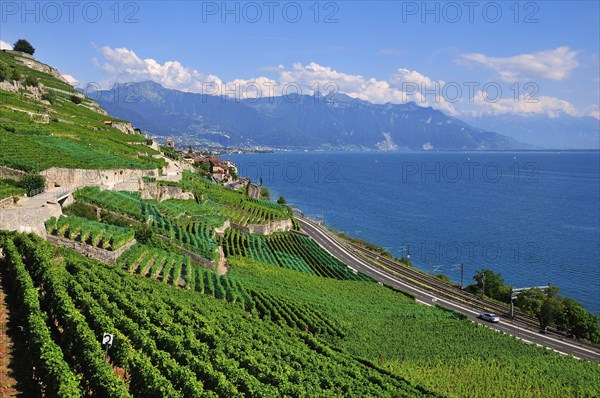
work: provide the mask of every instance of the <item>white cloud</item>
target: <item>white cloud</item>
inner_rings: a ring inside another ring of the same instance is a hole
[[[497,99],[486,98],[486,96],[482,91],[478,91],[472,101],[475,109],[466,113],[473,115],[491,114],[493,115],[514,113],[515,114],[525,114],[529,113],[540,114],[545,114],[551,117],[557,116],[562,112],[572,115],[578,115],[577,109],[568,101],[549,96],[543,96],[532,98],[524,95],[517,99],[511,98],[501,98]]]
[[[166,87],[191,92],[202,92],[203,88],[207,87],[211,84],[221,85],[222,81],[216,76],[207,74],[185,67],[177,61],[168,61],[161,65],[155,60],[150,58],[146,59],[140,59],[134,51],[123,48],[119,48],[113,49],[106,46],[98,49],[106,61],[99,66],[109,75],[112,80],[120,82],[132,82],[150,80],[157,82]]]
[[[0,50],[11,50],[13,49],[12,45],[2,40],[0,40]]]
[[[62,77],[70,84],[75,87],[79,86],[80,81],[73,76],[68,74],[62,74]]]
[[[556,49],[527,54],[523,54],[510,57],[493,57],[478,53],[463,54],[459,57],[458,61],[468,65],[483,66],[496,71],[501,79],[505,81],[517,81],[525,79],[536,79],[541,78],[560,81],[568,77],[574,69],[578,67],[579,63],[576,58],[578,52],[570,50],[570,48],[563,46]]]
[[[474,98],[468,98],[466,86],[461,86],[462,92],[459,97],[452,97],[453,89],[460,84],[430,78],[417,71],[401,68],[391,74],[387,80],[347,73],[313,62],[306,64],[296,63],[289,67],[281,65],[259,69],[273,77],[258,76],[247,79],[239,78],[224,82],[219,76],[202,72],[183,66],[179,61],[168,61],[161,64],[153,59],[142,59],[134,51],[124,48],[101,47],[97,50],[102,54],[104,61],[94,63],[107,73],[111,82],[131,82],[152,80],[166,87],[183,91],[213,95],[221,95],[237,98],[248,98],[278,96],[284,94],[293,95],[297,93],[312,95],[318,90],[323,95],[333,92],[343,93],[355,98],[381,104],[390,102],[398,104],[413,101],[420,106],[430,106],[453,116],[459,116],[464,113],[476,115],[486,113],[500,114],[505,113],[542,113],[553,115],[561,111],[574,115],[579,113],[570,102],[553,97],[545,96],[528,100],[524,97],[515,101],[513,97],[496,99],[486,98],[484,92],[476,92]],[[592,109],[585,113],[590,114]]]

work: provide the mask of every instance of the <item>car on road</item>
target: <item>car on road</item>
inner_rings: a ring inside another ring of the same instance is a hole
[[[478,315],[478,318],[489,322],[498,323],[500,319],[496,314],[492,313],[482,313]]]

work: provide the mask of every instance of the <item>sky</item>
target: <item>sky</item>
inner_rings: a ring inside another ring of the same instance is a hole
[[[514,113],[539,113],[555,116],[563,112],[576,116],[590,115],[600,119],[600,7],[597,1],[452,2],[392,1],[99,1],[2,1],[0,5],[0,47],[8,48],[19,38],[27,39],[35,48],[35,58],[54,67],[77,86],[107,88],[118,82],[153,80],[168,88],[238,98],[251,98],[287,94],[327,95],[338,92],[376,103],[400,103],[413,101],[422,106],[431,106],[453,116]]]

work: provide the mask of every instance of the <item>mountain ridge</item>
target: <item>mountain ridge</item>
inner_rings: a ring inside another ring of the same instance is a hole
[[[165,88],[156,82],[144,82],[117,84],[110,90],[96,91],[90,94],[112,115],[130,120],[144,130],[156,135],[188,136],[207,143],[225,146],[247,146],[264,145],[277,147],[325,148],[405,150],[473,150],[526,149],[530,146],[496,133],[473,127],[461,120],[447,115],[438,110],[418,106],[413,102],[402,104],[375,104],[342,94],[328,95],[299,95],[237,100],[227,97],[191,93]],[[126,93],[127,101],[123,100],[122,93]]]

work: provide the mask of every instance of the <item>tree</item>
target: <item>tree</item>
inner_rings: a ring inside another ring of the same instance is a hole
[[[15,42],[13,46],[13,50],[33,55],[35,51],[34,47],[26,40],[24,39],[20,39]]]
[[[528,289],[519,293],[515,301],[516,306],[523,311],[535,317],[538,321],[541,328],[544,329],[554,323],[562,310],[563,304],[563,299],[559,294],[559,287],[551,287],[543,291],[537,288]]]
[[[574,336],[578,339],[583,338],[594,341],[597,337],[599,330],[598,326],[599,318],[598,316],[589,312],[578,302],[570,298],[564,298],[561,310],[556,319],[556,325],[559,330],[571,333]]]
[[[45,186],[45,179],[42,175],[32,173],[27,175],[22,178],[20,182],[20,186],[25,189],[31,196],[32,191],[36,191],[43,190]]]
[[[496,273],[489,269],[483,269],[478,271],[473,278],[477,283],[466,287],[466,290],[474,294],[482,294],[491,298],[506,302],[510,302],[510,293],[511,289],[510,286],[505,285],[504,281],[500,273]]]
[[[260,190],[260,198],[266,200],[270,200],[270,193],[267,187],[261,187]]]
[[[285,205],[287,203],[285,198],[282,196],[280,196],[277,201],[277,203],[281,205]]]

